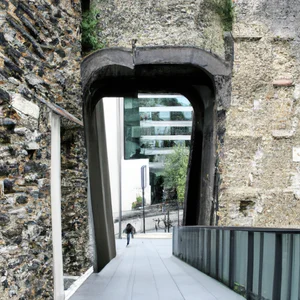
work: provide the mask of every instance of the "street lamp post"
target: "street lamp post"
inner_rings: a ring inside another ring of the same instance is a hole
[[[142,188],[142,201],[143,215],[143,233],[145,233],[145,201],[144,192],[144,188]]]
[[[147,166],[145,165],[144,164],[141,168],[141,181],[142,195],[142,199],[143,215],[143,233],[145,233],[145,199],[144,192],[146,185],[147,180],[146,179],[146,174]]]

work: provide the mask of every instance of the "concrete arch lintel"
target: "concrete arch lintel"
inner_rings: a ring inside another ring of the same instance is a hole
[[[217,75],[221,75],[225,76],[230,75],[231,71],[229,64],[220,58],[216,55],[199,48],[186,46],[164,46],[156,47],[142,47],[136,48],[134,59],[134,65],[155,64],[186,64],[193,65],[207,71],[210,74],[214,76]]]
[[[135,66],[160,64],[165,65],[191,65],[199,68],[203,70],[211,76],[227,76],[231,74],[231,65],[214,54],[199,48],[184,46],[153,46],[151,47],[138,47],[133,49],[119,48],[110,48],[99,50],[91,54],[82,61],[81,68],[82,85],[84,93],[85,93],[93,82],[98,79],[102,69],[109,66],[121,66],[133,71],[134,73]]]
[[[125,67],[129,69],[134,69],[132,54],[130,50],[123,48],[108,48],[106,49],[99,50],[91,54],[84,59],[81,64],[81,71],[82,85],[83,91],[84,93],[89,87],[98,77],[99,72],[106,67],[114,65],[121,66]]]

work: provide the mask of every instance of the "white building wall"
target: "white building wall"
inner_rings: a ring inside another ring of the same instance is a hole
[[[106,136],[107,146],[107,151],[109,163],[109,169],[111,192],[113,215],[118,215],[119,210],[120,192],[120,184],[119,182],[121,174],[119,164],[119,159],[121,143],[118,139],[120,128],[118,120],[117,120],[119,105],[120,98],[103,98],[105,121]]]
[[[122,211],[131,210],[132,203],[136,201],[137,196],[142,196],[141,181],[141,167],[146,164],[147,168],[147,186],[145,189],[145,204],[151,204],[151,188],[149,185],[149,159],[124,160],[123,149],[124,145],[123,138],[123,122],[120,122],[118,112],[120,109],[120,101],[124,100],[121,98],[104,98],[103,100],[105,116],[106,137],[107,145],[107,151],[109,163],[109,168],[111,191],[113,215],[118,217],[119,211],[119,205],[120,197],[122,197]],[[122,195],[120,192],[120,175],[121,177],[121,181]],[[121,155],[121,166],[122,170],[120,170],[119,161]]]
[[[141,167],[146,164],[147,170],[147,179],[145,191],[145,204],[151,204],[151,188],[149,185],[149,159],[134,159],[136,160],[130,159],[132,160],[122,160],[122,199],[123,203],[122,208],[124,211],[131,210],[132,203],[136,201],[136,196],[142,196],[141,179]]]

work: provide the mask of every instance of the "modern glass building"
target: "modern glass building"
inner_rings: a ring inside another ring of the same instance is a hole
[[[133,159],[148,158],[150,171],[150,184],[152,188],[151,197],[151,202],[156,203],[162,201],[162,188],[161,184],[162,180],[161,176],[163,171],[165,158],[174,151],[172,148],[178,145],[182,145],[189,147],[190,143],[192,127],[193,109],[188,100],[184,97],[180,95],[140,95],[139,98],[124,98],[124,155],[125,159]]]

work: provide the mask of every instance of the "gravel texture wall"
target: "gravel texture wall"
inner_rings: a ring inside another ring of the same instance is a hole
[[[299,43],[300,3],[295,0],[286,1],[248,0],[233,0],[235,19],[233,27],[234,53],[232,92],[230,97],[230,80],[223,84],[223,93],[216,98],[229,98],[227,105],[218,106],[218,146],[219,170],[221,182],[219,189],[220,212],[219,210],[220,224],[233,225],[290,227],[299,226],[300,187],[298,183],[300,177],[298,155],[300,149],[299,130]],[[106,42],[109,47],[117,46],[130,47],[132,40],[136,40],[136,46],[165,45],[194,45],[211,51],[222,57],[226,57],[221,20],[211,8],[210,1],[164,1],[160,3],[156,1],[99,1],[95,0],[91,3],[99,10],[99,27],[98,36]],[[217,85],[225,79],[216,79]]]
[[[136,46],[172,45],[187,46],[196,46],[215,53],[224,58],[224,45],[222,24],[219,16],[210,6],[211,1],[197,0],[185,1],[187,0],[167,0],[163,1],[141,0],[130,0],[126,1],[110,0],[93,0],[91,6],[99,11],[99,26],[98,35],[101,40],[105,42],[108,47],[122,47],[131,48],[132,40],[136,40]]]
[[[80,119],[82,119],[80,77],[81,46],[80,35],[81,5],[79,0],[0,0],[0,269],[2,289],[0,299],[33,299],[52,298],[53,291],[50,199],[50,137],[49,110],[42,102],[56,103]],[[219,189],[220,210],[219,215],[221,225],[233,225],[291,227],[299,227],[300,193],[300,132],[299,128],[300,72],[300,4],[298,0],[235,0],[235,22],[233,27],[234,47],[233,78],[216,77],[217,93],[217,122],[219,171],[221,182]],[[109,47],[121,47],[161,45],[196,46],[212,52],[223,58],[230,58],[229,44],[224,40],[222,22],[218,14],[211,7],[209,0],[170,0],[162,1],[140,0],[93,0],[92,4],[99,12],[98,36]],[[62,121],[62,187],[64,272],[71,275],[80,275],[90,266],[88,242],[86,153],[84,147],[83,132],[71,122]]]
[[[231,106],[227,113],[225,142],[220,167],[222,182],[220,189],[220,220],[223,225],[268,226],[275,227],[298,227],[300,223],[299,213],[300,209],[300,188],[299,181],[300,177],[299,160],[300,134],[299,121],[300,103],[300,36],[299,32],[300,14],[300,1],[275,1],[253,0],[249,1],[237,0],[235,4],[235,11],[236,17],[233,29],[234,45],[234,65],[233,69]]]
[[[0,5],[0,268],[1,286],[0,299],[8,299],[12,297],[19,299],[53,298],[52,254],[50,190],[50,158],[51,160],[49,110],[42,102],[56,103],[82,120],[81,103],[80,70],[81,52],[80,31],[81,9],[80,1],[39,0],[35,1],[1,0]],[[82,130],[63,120],[62,125],[62,189],[64,272],[73,275],[81,275],[90,265],[87,246],[88,236],[87,208],[86,199],[87,192],[86,165],[86,157]]]

